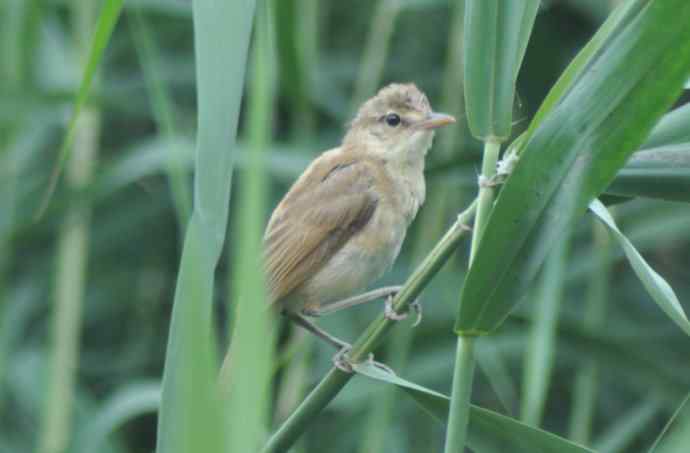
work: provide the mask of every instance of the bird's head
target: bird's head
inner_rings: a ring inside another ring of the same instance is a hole
[[[354,146],[362,146],[386,159],[409,160],[422,159],[431,145],[435,129],[456,122],[453,117],[446,114],[433,112],[426,95],[413,84],[390,84],[382,89],[372,98],[363,104],[352,122],[344,140],[344,144]]]

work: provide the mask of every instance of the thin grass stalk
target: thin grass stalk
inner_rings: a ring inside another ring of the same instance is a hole
[[[272,48],[268,0],[260,0],[257,6],[254,40],[252,49],[248,112],[249,147],[245,171],[240,176],[238,213],[234,217],[240,237],[228,244],[234,257],[230,287],[231,301],[234,305],[235,319],[231,345],[224,372],[222,385],[228,388],[228,451],[233,452],[255,451],[262,443],[268,429],[271,397],[270,385],[273,369],[274,322],[271,311],[266,309],[265,279],[262,271],[262,227],[265,218],[267,181],[265,165],[265,156],[271,137],[273,94],[275,89],[273,81],[275,53]]]
[[[284,421],[299,403],[303,398],[306,393],[306,387],[311,367],[311,355],[313,339],[309,337],[309,333],[303,329],[294,329],[285,348],[286,351],[299,351],[295,354],[292,354],[285,367],[276,400],[276,405],[274,421],[276,424]]]
[[[380,0],[376,6],[370,26],[360,64],[360,69],[355,83],[354,94],[350,108],[352,114],[368,98],[373,95],[381,81],[384,67],[394,29],[394,25],[400,11],[400,0]]]
[[[139,7],[135,7],[130,15],[133,20],[129,24],[150,100],[154,118],[158,132],[166,141],[168,146],[168,158],[166,162],[166,173],[172,196],[173,204],[182,237],[191,212],[191,189],[187,177],[184,161],[183,151],[174,138],[177,134],[177,127],[175,119],[174,103],[163,78],[160,73],[160,53],[143,14]]]
[[[313,137],[316,127],[316,117],[311,100],[310,88],[314,86],[314,75],[317,71],[320,39],[319,12],[323,5],[319,0],[297,0],[299,14],[295,16],[297,34],[296,39],[298,56],[303,67],[300,72],[304,77],[304,94],[296,105],[295,116],[295,121],[293,125],[294,138],[300,141],[307,141]]]
[[[590,275],[584,318],[584,326],[587,331],[592,333],[600,331],[605,322],[612,262],[611,258],[613,254],[610,237],[604,226],[594,219],[593,224],[593,247],[592,252],[595,262]],[[595,360],[587,360],[577,372],[573,393],[573,408],[570,420],[569,438],[584,445],[590,443],[598,392],[598,384],[599,368]]]
[[[448,52],[446,58],[447,62],[444,77],[442,90],[443,94],[442,98],[443,104],[442,110],[455,116],[458,121],[457,127],[448,128],[439,138],[438,148],[434,153],[435,159],[442,161],[461,153],[462,149],[454,149],[463,142],[467,131],[467,126],[464,109],[464,87],[463,66],[464,62],[463,51],[464,24],[465,6],[464,2],[454,2],[451,7],[451,21],[448,42]]]
[[[48,379],[44,402],[38,448],[38,453],[61,453],[68,447],[72,431],[72,416],[79,355],[79,342],[82,320],[82,307],[86,286],[91,208],[87,199],[73,199],[59,230],[56,260],[54,301]],[[67,165],[66,180],[68,187],[76,193],[88,186],[91,181],[95,164],[99,138],[100,118],[98,111],[93,107],[86,107],[77,122],[73,151]],[[82,63],[86,61],[89,49],[89,42],[98,5],[94,2],[87,5],[75,0],[72,5],[74,40]]]
[[[471,337],[459,335],[456,350],[456,358],[453,377],[452,390],[445,444],[445,453],[463,453],[466,441],[472,385],[474,372],[474,342]],[[469,261],[471,266],[480,242],[483,231],[493,204],[494,194],[494,189],[490,183],[491,179],[496,173],[496,166],[500,149],[500,143],[489,140],[485,142],[481,176],[477,207],[477,215],[474,224],[471,248]]]
[[[0,210],[3,214],[0,218],[0,328],[6,325],[9,300],[8,276],[13,254],[11,235],[14,227],[18,177],[18,164],[12,152],[13,145],[23,120],[20,116],[15,123],[8,125],[6,130],[0,129],[0,157],[7,166],[4,178],[0,179]],[[0,79],[2,88],[11,93],[20,88],[25,79],[25,67],[22,52],[24,45],[16,36],[23,36],[28,8],[28,2],[15,1],[6,3],[4,10],[5,14],[0,29],[0,44],[3,50],[0,54],[4,57],[0,65]],[[0,332],[0,412],[5,394],[4,389],[5,365],[9,349],[9,338],[6,332]]]
[[[296,34],[295,39],[297,47],[298,60],[302,65],[302,69],[297,72],[305,78],[303,95],[295,105],[294,120],[292,130],[294,139],[301,142],[313,142],[316,130],[316,117],[309,91],[315,84],[314,75],[318,66],[318,62],[320,35],[319,10],[324,7],[319,0],[297,0],[297,8],[298,14],[294,17]],[[291,333],[286,350],[298,344],[301,352],[287,362],[278,392],[274,420],[276,424],[284,421],[304,397],[307,393],[308,378],[312,365],[313,340],[304,329],[294,328]],[[296,453],[305,449],[299,443],[294,449]]]
[[[523,395],[521,411],[521,418],[525,423],[537,427],[542,423],[553,368],[556,343],[556,333],[561,302],[563,297],[564,283],[569,243],[567,234],[550,253],[546,260],[542,273],[541,282],[536,303],[533,309],[533,320],[526,352],[523,380]]]
[[[650,399],[641,403],[623,415],[614,420],[604,433],[599,436],[594,443],[593,447],[597,452],[608,453],[623,453],[631,450],[627,450],[635,440],[647,427],[654,425],[654,421],[663,405],[662,403],[654,399]]]
[[[342,389],[353,376],[333,367],[329,372],[289,418],[271,437],[262,452],[271,453],[286,451],[308,427],[312,421]],[[459,216],[454,224],[408,279],[402,289],[395,297],[392,302],[393,309],[399,313],[405,312],[409,306],[429,283],[456,249],[468,228],[467,223],[473,218],[476,206],[475,200]],[[355,362],[367,361],[368,356],[383,340],[394,323],[381,314],[369,326],[353,345],[348,357]]]

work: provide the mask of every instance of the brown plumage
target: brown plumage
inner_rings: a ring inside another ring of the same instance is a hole
[[[323,305],[357,294],[382,275],[393,263],[399,252],[406,230],[425,198],[424,157],[432,141],[433,129],[453,121],[452,117],[432,112],[426,96],[413,85],[391,84],[364,104],[351,124],[342,145],[319,156],[303,173],[273,212],[265,233],[265,266],[271,303],[291,313],[316,314]]]

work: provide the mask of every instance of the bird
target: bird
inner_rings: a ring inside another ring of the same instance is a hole
[[[333,361],[340,369],[352,371],[344,357],[350,345],[325,331],[309,319],[378,299],[386,300],[386,317],[397,321],[406,315],[394,313],[389,303],[401,287],[393,286],[363,292],[392,267],[400,251],[408,228],[426,197],[424,163],[437,128],[454,123],[455,119],[450,115],[433,111],[425,94],[412,83],[394,83],[384,87],[374,96],[362,104],[349,126],[340,146],[326,151],[313,160],[284,196],[272,213],[264,234],[264,267],[267,284],[269,304],[291,320],[340,350]]]

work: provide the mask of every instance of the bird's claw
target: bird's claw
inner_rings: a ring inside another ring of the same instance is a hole
[[[397,313],[392,306],[392,302],[395,296],[396,295],[391,295],[386,298],[385,304],[384,313],[385,318],[394,321],[401,321],[407,318],[407,313]]]
[[[333,363],[335,367],[346,373],[353,373],[352,363],[347,355],[351,350],[351,346],[345,346],[338,352],[333,356]]]
[[[418,299],[415,299],[410,305],[410,307],[414,310],[416,314],[416,318],[414,324],[413,322],[412,327],[417,327],[421,322],[423,316],[422,315],[423,309],[422,311],[422,306]]]
[[[346,373],[353,373],[353,363],[347,355],[351,350],[351,346],[346,346],[333,356],[333,363],[336,368]],[[366,362],[390,374],[396,374],[392,369],[383,363],[375,361],[373,352],[369,354]]]
[[[409,309],[403,313],[399,313],[395,311],[392,305],[393,296],[389,296],[386,300],[385,305],[385,309],[384,314],[385,318],[394,321],[400,321],[406,319],[409,313]],[[418,299],[417,299],[408,305],[415,311],[417,318],[411,327],[416,327],[421,322],[422,316],[422,307]]]

